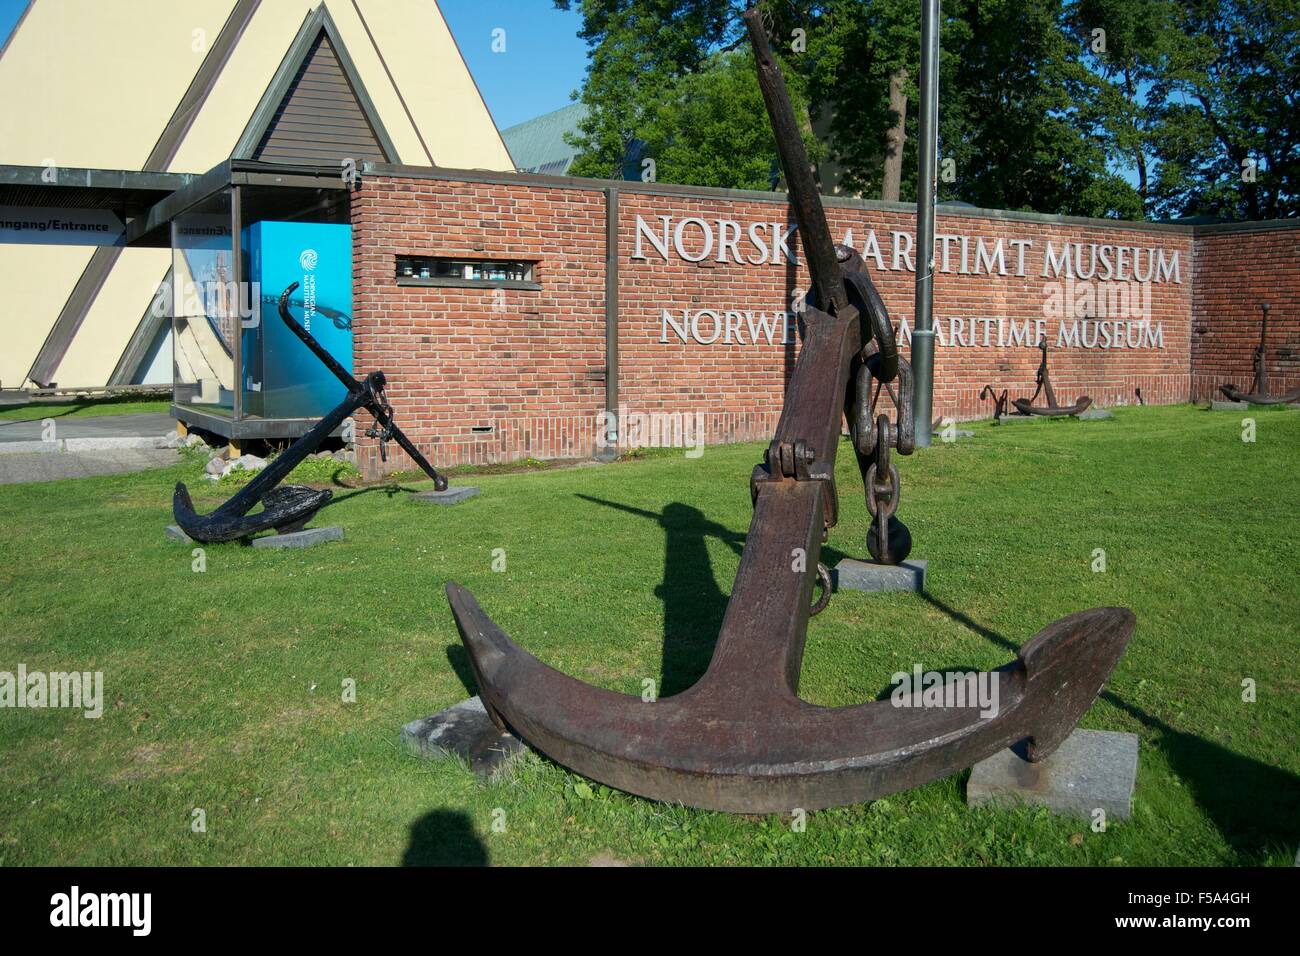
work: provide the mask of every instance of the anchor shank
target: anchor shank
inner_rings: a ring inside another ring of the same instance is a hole
[[[812,446],[818,460],[833,464],[840,437],[842,416],[851,363],[855,352],[860,346],[860,316],[856,309],[845,305],[835,317],[809,305],[805,312],[803,342],[785,394],[783,409],[774,433],[774,442],[792,443],[802,440]]]
[[[350,393],[344,401],[319,421],[302,437],[277,456],[246,485],[226,502],[212,512],[213,516],[241,516],[251,510],[268,490],[274,487],[311,453],[350,415],[369,401],[369,394],[365,391]]]
[[[734,713],[760,711],[775,697],[794,698],[797,693],[822,530],[822,482],[790,480],[760,484],[752,521],[709,670],[697,686],[707,686],[712,694],[727,697],[725,709]]]
[[[846,305],[835,317],[810,306],[806,312],[804,343],[795,366],[771,448],[804,444],[814,456],[806,479],[780,474],[772,453],[754,484],[754,513],[714,655],[703,682],[723,694],[736,695],[735,706],[741,710],[763,704],[775,696],[796,697],[816,568],[825,526],[825,496],[833,493],[834,464],[840,438],[843,399],[859,337],[859,313]]]
[[[837,310],[848,302],[819,191],[782,74],[774,58],[763,26],[761,13],[757,7],[752,7],[742,14],[755,57],[758,81],[772,125],[783,171],[817,303]]]

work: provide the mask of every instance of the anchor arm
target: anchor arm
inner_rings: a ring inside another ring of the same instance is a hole
[[[1048,757],[1088,710],[1125,648],[1135,623],[1130,610],[1100,607],[1061,619],[1039,633],[1003,669],[974,675],[996,694],[997,713],[985,713],[978,707],[903,707],[891,698],[837,709],[800,701],[781,674],[747,665],[746,642],[776,644],[776,630],[806,627],[807,592],[790,604],[789,594],[737,611],[746,558],[723,626],[735,635],[715,656],[704,679],[680,694],[652,701],[586,685],[550,667],[514,643],[483,611],[466,588],[448,583],[447,597],[489,714],[560,764],[609,786],[653,799],[727,812],[784,813],[864,802],[947,776],[1026,739],[1031,761]],[[777,620],[763,619],[764,612],[778,612]]]

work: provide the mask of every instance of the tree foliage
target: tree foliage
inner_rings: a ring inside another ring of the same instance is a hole
[[[941,36],[940,197],[991,207],[1126,218],[1204,214],[1253,219],[1297,215],[1300,156],[1300,0],[944,0]],[[745,0],[555,0],[558,7],[579,7],[591,55],[581,97],[590,109],[575,143],[580,150],[575,173],[620,177],[630,146],[653,159],[658,181],[767,189],[777,158],[740,19]],[[763,0],[760,6],[815,155],[831,162],[840,189],[866,196],[880,195],[889,133],[898,121],[888,99],[891,76],[902,81],[907,106],[901,199],[915,198],[917,78],[919,73],[919,1],[911,0]]]

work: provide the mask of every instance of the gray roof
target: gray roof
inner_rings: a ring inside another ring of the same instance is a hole
[[[577,153],[577,149],[565,142],[565,134],[578,131],[579,125],[587,114],[587,108],[582,103],[575,103],[560,109],[520,123],[501,131],[502,137],[518,170],[522,172],[561,175],[566,174]]]

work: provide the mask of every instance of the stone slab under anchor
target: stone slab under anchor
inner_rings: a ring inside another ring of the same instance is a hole
[[[1091,818],[1097,809],[1104,810],[1107,819],[1126,819],[1131,816],[1138,762],[1139,738],[1132,733],[1075,729],[1051,756],[1037,763],[1027,761],[1013,749],[1004,750],[975,765],[967,785],[967,806],[1045,806],[1054,813]]]
[[[166,539],[188,544],[194,542],[178,525],[170,524],[165,527],[164,532]]]
[[[431,491],[417,492],[411,495],[412,500],[427,503],[443,505],[454,505],[479,495],[479,488],[475,486],[450,487],[443,491]]]
[[[1211,400],[1210,405],[1210,411],[1247,411],[1249,407],[1248,403],[1244,402],[1220,400]]]
[[[404,746],[417,756],[428,759],[438,759],[453,755],[462,757],[479,778],[490,777],[527,749],[518,737],[501,731],[492,723],[479,697],[474,696],[433,715],[412,721],[401,728],[400,739]]]
[[[309,528],[282,534],[274,534],[253,538],[251,544],[256,548],[305,548],[344,538],[343,528],[338,526],[318,528]]]
[[[1109,410],[1093,406],[1074,417],[1082,421],[1102,420],[1114,418],[1114,413]]]
[[[995,418],[995,423],[1000,425],[1023,424],[1046,421],[1049,420],[1049,416],[1029,415],[1005,415]]]
[[[844,557],[831,571],[832,586],[835,591],[856,590],[868,593],[878,593],[899,591],[920,593],[924,591],[929,560],[909,559],[898,565],[887,565]]]

